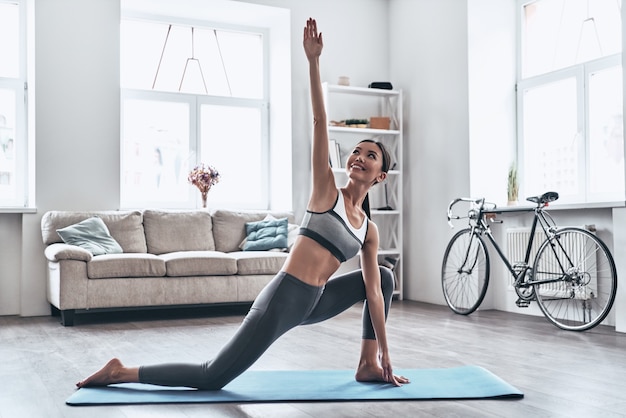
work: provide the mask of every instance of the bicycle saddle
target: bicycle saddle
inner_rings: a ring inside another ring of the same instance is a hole
[[[528,197],[526,200],[537,204],[546,204],[550,202],[556,201],[559,197],[558,193],[556,192],[547,192],[539,196]]]

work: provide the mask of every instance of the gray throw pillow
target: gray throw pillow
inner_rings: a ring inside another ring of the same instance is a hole
[[[85,249],[95,255],[122,253],[123,251],[118,242],[112,238],[106,225],[102,219],[98,217],[92,217],[76,224],[57,230],[57,232],[65,244],[75,245]]]

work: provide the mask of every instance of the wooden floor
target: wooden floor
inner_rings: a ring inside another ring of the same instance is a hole
[[[52,317],[26,318],[0,317],[0,418],[39,417],[273,417],[474,417],[611,417],[626,416],[626,335],[604,327],[581,333],[561,331],[542,318],[494,311],[480,311],[468,317],[455,315],[445,307],[405,301],[394,301],[388,321],[388,331],[394,368],[422,368],[476,365],[486,368],[524,392],[525,398],[518,400],[488,400],[324,403],[135,405],[123,406],[69,407],[64,402],[74,391],[74,383],[97,369],[114,355],[130,365],[171,361],[200,361],[211,357],[235,330],[245,313],[242,309],[132,312],[77,316],[75,327],[64,328]],[[353,368],[358,358],[360,329],[360,306],[324,323],[297,328],[282,337],[252,368],[258,369],[292,369]]]

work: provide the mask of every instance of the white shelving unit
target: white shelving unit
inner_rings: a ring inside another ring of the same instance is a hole
[[[326,109],[330,124],[328,128],[331,145],[330,153],[334,151],[334,144],[338,144],[339,156],[335,161],[340,161],[340,166],[333,165],[333,170],[338,186],[343,186],[347,180],[345,169],[345,162],[349,153],[359,141],[370,138],[381,142],[391,155],[391,167],[385,182],[372,188],[370,192],[370,203],[372,220],[377,224],[380,236],[379,262],[383,262],[386,258],[397,260],[394,270],[396,281],[395,297],[401,300],[403,296],[403,284],[402,263],[403,259],[402,214],[403,183],[402,168],[403,154],[402,91],[334,85],[323,83],[323,87]],[[372,117],[390,117],[390,129],[372,129],[368,127],[356,127],[336,126],[332,123],[353,119],[368,119]]]

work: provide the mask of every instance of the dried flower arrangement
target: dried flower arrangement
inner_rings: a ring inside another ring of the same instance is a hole
[[[214,166],[202,163],[192,169],[188,176],[188,181],[201,191],[203,207],[206,207],[206,201],[209,189],[220,181],[220,174]]]

